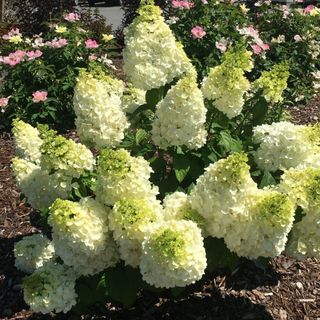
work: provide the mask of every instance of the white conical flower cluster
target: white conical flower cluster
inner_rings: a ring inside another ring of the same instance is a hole
[[[301,220],[294,225],[286,253],[300,260],[310,257],[320,258],[320,191],[320,168],[307,168],[305,169],[291,169],[285,172],[281,178],[280,189],[288,194],[289,197],[302,209],[301,216]]]
[[[48,170],[44,170],[38,165],[16,157],[12,161],[12,168],[16,181],[18,187],[26,197],[29,204],[36,209],[44,209],[49,207],[57,198],[66,199],[69,197],[72,189],[71,182],[72,178],[63,175],[58,172],[50,174]]]
[[[224,240],[228,248],[239,256],[243,256],[251,259],[255,259],[259,257],[274,257],[280,254],[284,251],[287,242],[288,236],[293,224],[295,208],[293,202],[291,202],[287,196],[276,191],[270,190],[256,190],[256,193],[247,197],[247,204],[246,209],[247,213],[246,218],[233,223],[229,228],[229,232],[225,235]]]
[[[182,220],[178,221],[173,220],[160,223],[151,224],[142,245],[142,253],[140,268],[143,278],[146,282],[156,287],[165,288],[183,287],[192,283],[202,278],[207,264],[205,251],[201,231],[194,222]]]
[[[75,291],[76,277],[74,270],[63,265],[52,262],[48,262],[43,266],[36,270],[29,276],[25,277],[23,282],[24,294],[24,299],[26,302],[34,312],[40,312],[44,314],[52,312],[62,312],[67,313],[76,303],[77,295]]]
[[[244,95],[250,88],[250,83],[244,75],[245,71],[250,71],[253,66],[251,59],[251,53],[242,48],[235,48],[225,54],[222,64],[210,69],[209,75],[203,80],[202,89],[204,97],[212,102],[214,107],[222,112],[230,119],[235,117],[241,113],[245,101],[244,99]]]
[[[31,273],[49,261],[53,260],[55,256],[55,252],[54,247],[51,241],[45,236],[41,234],[33,234],[35,235],[26,236],[21,240],[14,245],[15,266],[20,270],[27,273]]]
[[[134,157],[130,156],[129,152],[123,149],[114,150],[106,149],[101,151],[98,161],[98,175],[96,192],[97,200],[106,205],[113,205],[118,201],[122,199],[145,199],[149,202],[156,202],[156,195],[159,193],[157,187],[153,186],[149,181],[152,170],[148,162],[141,157]]]
[[[246,199],[249,194],[255,193],[257,187],[250,175],[247,163],[247,155],[240,154],[234,154],[213,164],[209,165],[204,174],[198,178],[196,185],[190,194],[191,206],[201,215],[206,219],[206,229],[211,236],[221,238],[225,237],[229,231],[231,226],[242,219],[246,219]]]
[[[320,125],[311,126],[299,125],[283,121],[269,125],[266,124],[255,127],[253,131],[254,133],[253,137],[255,142],[260,145],[255,153],[255,161],[261,169],[269,171],[283,170],[293,168],[316,167],[320,167]]]
[[[206,221],[196,210],[192,208],[190,197],[186,194],[182,192],[177,191],[173,193],[166,196],[163,201],[164,213],[164,218],[167,220],[189,220],[195,222],[200,229],[202,230],[204,235],[207,235],[206,228]]]
[[[38,130],[30,125],[20,120],[13,120],[13,126],[12,131],[14,138],[16,155],[21,158],[39,165],[41,158],[41,153],[40,148],[43,142],[41,138]]]
[[[88,198],[82,198],[79,203],[57,199],[50,209],[50,215],[48,221],[52,228],[53,232],[53,240],[56,252],[62,259],[66,265],[71,266],[80,275],[92,275],[114,265],[118,262],[118,255],[116,247],[108,228],[108,219],[109,209],[92,199]]]
[[[177,84],[170,89],[165,97],[156,107],[155,118],[152,129],[152,138],[155,144],[164,149],[174,146],[186,146],[190,149],[197,149],[203,146],[206,142],[207,133],[204,126],[206,121],[206,109],[204,105],[203,97],[201,91],[197,86],[196,79],[194,74],[190,74],[179,80]]]
[[[141,245],[145,235],[146,230],[149,224],[162,220],[163,215],[160,204],[157,206],[153,203],[143,200],[134,200],[122,199],[115,204],[109,216],[109,224],[110,228],[113,232],[113,236],[119,247],[120,256],[125,262],[125,263],[134,267],[139,266],[141,255]]]
[[[149,90],[153,88],[159,88],[179,77],[186,72],[192,69],[191,63],[183,49],[182,45],[177,43],[173,34],[169,27],[165,22],[159,7],[152,5],[142,5],[138,11],[138,16],[134,19],[133,23],[124,30],[125,40],[125,47],[123,52],[124,62],[124,72],[128,75],[130,80],[135,87],[145,90]]]
[[[98,69],[90,72],[81,69],[77,82],[74,95],[74,109],[76,116],[76,122],[77,132],[81,140],[89,145],[95,146],[99,148],[106,147],[113,147],[119,144],[124,139],[124,131],[130,126],[122,109],[123,82],[113,78],[102,71]]]

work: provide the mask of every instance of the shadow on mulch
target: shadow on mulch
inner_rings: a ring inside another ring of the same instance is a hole
[[[252,261],[245,259],[241,259],[239,264],[237,268],[231,274],[226,280],[225,288],[236,290],[252,290],[262,286],[276,286],[281,279],[281,274],[277,272],[271,264],[266,266],[265,268],[260,268]]]

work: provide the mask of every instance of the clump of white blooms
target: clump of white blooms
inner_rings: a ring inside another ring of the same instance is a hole
[[[42,154],[41,161],[41,167],[46,170],[59,172],[65,176],[78,177],[87,171],[92,171],[95,161],[92,152],[85,146],[80,143],[75,142],[62,136],[56,134],[56,131],[48,129],[48,127],[44,125],[40,125],[38,126],[43,143],[40,149]]]
[[[173,193],[166,196],[163,201],[164,213],[164,219],[169,220],[189,220],[195,222],[199,228],[203,231],[204,235],[206,235],[206,221],[196,210],[192,208],[190,198],[188,195],[182,192],[177,191]]]
[[[118,145],[124,137],[124,131],[130,126],[123,111],[122,106],[123,85],[122,81],[116,79],[108,75],[100,68],[97,68],[89,72],[82,69],[77,80],[74,96],[74,109],[76,116],[75,122],[80,139],[85,143],[89,145],[93,145],[99,148],[106,147],[112,147]]]
[[[72,177],[69,177],[57,172],[50,174],[48,170],[43,170],[40,166],[22,159],[15,157],[12,161],[12,168],[16,181],[18,187],[26,197],[29,204],[36,209],[43,209],[49,207],[57,198],[66,199],[69,197],[72,189],[71,183]]]
[[[145,104],[146,102],[146,91],[136,88],[130,83],[126,83],[126,87],[122,97],[122,107],[123,111],[130,114],[134,112],[137,108]]]
[[[191,207],[206,219],[206,229],[211,236],[220,238],[224,238],[230,231],[233,225],[246,218],[246,199],[248,195],[256,192],[257,186],[250,176],[247,155],[240,153],[234,153],[227,158],[220,160],[206,168],[205,173],[197,179],[196,185],[191,191],[190,195]]]
[[[171,220],[166,222],[151,225],[142,244],[142,253],[140,268],[143,278],[146,282],[156,287],[166,288],[183,287],[192,283],[200,279],[204,273],[207,264],[205,251],[201,231],[194,222],[182,220]]]
[[[299,260],[303,260],[307,258],[315,258],[320,259],[320,233],[319,229],[320,223],[320,213],[319,208],[318,210],[310,211],[304,216],[302,220],[296,223],[293,228],[291,237],[286,249],[286,254],[294,257]]]
[[[114,265],[118,262],[118,256],[115,244],[108,229],[108,219],[109,209],[90,198],[82,198],[79,203],[66,200],[57,199],[50,209],[50,215],[48,221],[53,231],[53,240],[56,252],[62,259],[66,265],[71,266],[79,275],[92,275]]]
[[[270,71],[263,71],[259,79],[256,80],[253,85],[256,90],[262,90],[262,94],[267,102],[273,103],[277,103],[283,101],[282,93],[287,87],[287,81],[289,77],[290,73],[289,74],[288,66],[284,64],[278,64],[274,65]]]
[[[320,168],[307,168],[302,170],[297,170],[291,169],[285,172],[281,180],[280,188],[287,193],[292,200],[295,201],[298,206],[302,208],[302,219],[295,224],[294,224],[291,237],[286,250],[286,253],[300,260],[310,257],[320,258],[320,191]]]
[[[320,125],[311,126],[297,125],[284,121],[268,125],[266,124],[255,127],[253,138],[255,142],[260,144],[255,154],[255,158],[256,162],[261,169],[271,171],[282,170],[299,167],[306,167],[311,166],[316,167],[320,167]]]
[[[21,158],[34,163],[38,164],[40,163],[41,155],[40,148],[43,142],[39,135],[39,131],[35,128],[28,124],[20,120],[13,120],[13,126],[12,131],[14,138],[16,155]]]
[[[112,205],[123,198],[128,199],[145,199],[151,202],[155,202],[155,198],[158,193],[158,188],[152,185],[149,180],[152,170],[148,162],[141,157],[134,157],[130,156],[129,152],[123,149],[113,150],[109,149],[105,149],[100,152],[98,163],[98,175],[96,192],[97,200],[106,205]]]
[[[55,252],[54,247],[51,241],[45,236],[41,234],[33,234],[35,235],[26,236],[21,240],[14,245],[15,266],[20,270],[27,273],[31,273],[35,270],[42,266],[49,261],[51,261],[55,256]]]
[[[48,262],[43,266],[36,270],[29,276],[25,277],[23,281],[24,295],[24,299],[26,302],[34,312],[40,312],[44,314],[52,312],[68,312],[76,303],[77,295],[75,291],[75,286],[76,276],[73,269],[53,262]]]
[[[233,118],[241,113],[244,103],[244,94],[250,89],[250,83],[245,76],[245,71],[250,71],[253,66],[251,59],[252,53],[242,48],[233,48],[224,54],[223,61],[221,65],[211,68],[208,76],[203,81],[202,86],[202,90],[204,97],[212,102],[214,107],[224,113],[229,119]]]
[[[276,191],[270,190],[257,190],[256,193],[248,196],[246,208],[247,213],[244,219],[238,221],[230,225],[229,229],[224,238],[224,240],[228,248],[239,256],[243,256],[251,259],[255,259],[259,257],[274,257],[280,254],[285,248],[287,242],[287,238],[293,224],[295,208],[294,203],[290,201],[287,196]]]
[[[113,232],[113,236],[116,242],[119,246],[120,255],[127,265],[134,267],[138,266],[140,262],[141,252],[141,245],[145,235],[146,230],[149,224],[156,222],[161,220],[163,215],[162,213],[161,206],[156,206],[148,201],[136,199],[137,200],[122,199],[115,204],[109,216],[109,227]]]
[[[147,1],[152,4],[143,4],[138,10],[138,16],[134,19],[133,23],[124,30],[125,40],[125,47],[123,52],[124,62],[124,70],[135,87],[145,90],[149,90],[153,88],[158,88],[172,81],[191,69],[192,67],[191,63],[183,49],[181,44],[177,43],[173,34],[161,15],[161,9],[157,6],[153,5],[153,1]]]
[[[173,146],[186,146],[190,149],[197,149],[203,146],[206,142],[207,133],[204,126],[206,121],[206,109],[201,91],[198,87],[196,81],[195,74],[192,73],[179,80],[177,84],[170,89],[164,99],[156,106],[155,119],[152,128],[152,138],[155,144],[164,149]]]

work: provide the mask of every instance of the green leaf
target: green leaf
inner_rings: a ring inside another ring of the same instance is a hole
[[[278,184],[277,183],[273,176],[272,175],[269,171],[264,171],[264,173],[262,179],[260,183],[259,188],[263,188],[267,186],[274,185]]]
[[[161,88],[157,88],[149,90],[146,94],[146,102],[150,109],[154,109],[157,104],[160,100],[162,100],[164,93],[164,89],[162,86]]]
[[[137,145],[138,145],[144,140],[147,135],[147,132],[146,131],[142,129],[138,129],[135,136],[135,140]]]
[[[86,277],[82,277],[77,280],[76,287],[76,292],[78,296],[77,301],[77,305],[72,309],[78,313],[81,313],[87,310],[91,306],[97,303],[103,303],[107,301],[105,276],[100,274],[92,276]]]
[[[139,114],[141,112],[145,111],[149,109],[149,105],[148,104],[144,104],[140,106],[134,111],[134,112],[129,115],[128,114],[129,119],[134,119],[138,113]]]
[[[252,109],[253,119],[253,126],[260,125],[264,123],[265,117],[268,111],[268,104],[266,100],[265,100],[262,95],[261,97],[253,107]],[[261,91],[260,94],[262,94]]]
[[[207,269],[211,272],[218,268],[230,267],[230,269],[234,269],[239,259],[237,255],[229,250],[225,244],[223,239],[219,239],[211,237],[207,237],[204,241],[204,245],[206,250],[207,262]]]
[[[176,177],[179,182],[180,183],[184,180],[188,173],[190,169],[190,162],[188,158],[184,155],[175,155],[173,158],[173,166],[174,172]]]
[[[243,148],[242,143],[240,140],[237,140],[232,137],[229,131],[221,131],[220,134],[220,140],[218,144],[224,148],[226,152],[238,152],[242,151]]]
[[[141,274],[138,268],[133,268],[129,266],[118,265],[117,267],[111,268],[106,271],[106,287],[109,297],[119,302],[128,308],[132,306],[136,300],[137,294],[139,290],[143,285],[142,278]]]

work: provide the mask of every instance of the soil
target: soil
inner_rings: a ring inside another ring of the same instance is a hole
[[[10,167],[10,161],[14,153],[12,139],[8,133],[2,132],[0,136],[0,319],[4,320],[25,319],[34,320],[42,319],[46,320],[59,319],[73,320],[78,319],[103,319],[122,320],[147,319],[202,320],[210,319],[219,320],[262,320],[266,319],[289,320],[320,320],[320,260],[310,259],[300,262],[288,257],[282,256],[273,259],[271,264],[264,270],[257,267],[254,263],[243,259],[235,271],[231,273],[226,270],[220,270],[213,274],[206,274],[200,282],[187,288],[186,292],[177,298],[173,298],[167,293],[160,295],[153,294],[149,292],[142,292],[133,308],[126,310],[114,304],[109,303],[102,307],[95,307],[88,314],[46,315],[36,314],[30,311],[23,300],[22,289],[22,281],[24,274],[16,270],[14,266],[13,249],[14,242],[18,241],[22,236],[40,231],[37,215],[23,200],[15,186]],[[295,108],[291,109],[293,121],[297,123],[316,123],[320,117],[320,95],[303,108]]]

